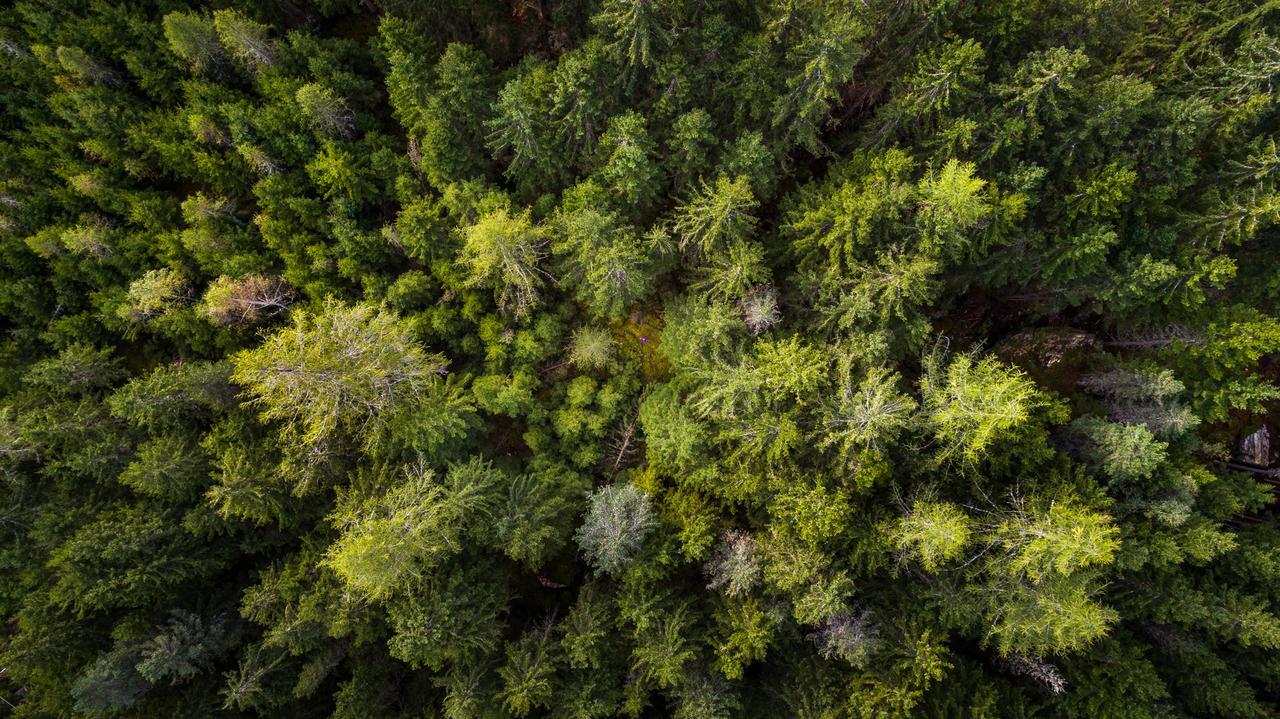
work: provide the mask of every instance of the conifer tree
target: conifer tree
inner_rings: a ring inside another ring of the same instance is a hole
[[[262,346],[235,356],[232,379],[246,387],[265,420],[280,420],[305,447],[322,445],[341,431],[368,437],[388,422],[390,414],[420,398],[435,383],[447,364],[442,356],[425,353],[413,338],[408,327],[391,312],[368,305],[349,306],[330,301],[317,313],[295,312],[292,325],[275,333]]]
[[[250,19],[231,9],[214,11],[214,26],[222,43],[232,55],[251,68],[261,69],[273,66],[278,62],[278,56],[273,42],[269,39],[267,27]]]
[[[464,242],[458,261],[467,273],[467,283],[472,286],[494,286],[501,306],[519,315],[526,313],[538,303],[540,288],[544,285],[547,274],[537,265],[546,255],[547,235],[545,228],[533,225],[528,212],[513,216],[507,209],[499,209],[480,217],[464,231]]]
[[[224,51],[212,22],[194,13],[173,12],[165,16],[163,22],[164,34],[173,53],[190,64],[193,70],[198,73],[208,73],[216,70],[224,61]]]
[[[251,324],[287,310],[294,297],[293,291],[283,280],[260,275],[249,275],[236,279],[224,275],[217,278],[206,288],[201,304],[201,311],[213,322],[224,325]]]
[[[655,523],[654,513],[645,494],[632,484],[604,486],[590,495],[588,511],[583,524],[577,530],[575,538],[593,567],[604,573],[616,573],[630,561]]]

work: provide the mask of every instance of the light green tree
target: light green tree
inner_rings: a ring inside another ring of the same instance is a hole
[[[970,544],[972,531],[970,518],[958,507],[948,502],[922,501],[914,504],[908,514],[900,519],[889,531],[890,539],[903,555],[919,562],[924,571],[935,572],[945,565],[961,557]]]
[[[469,286],[492,286],[500,306],[519,315],[525,314],[537,304],[540,290],[548,274],[537,265],[545,257],[548,240],[548,230],[532,223],[529,211],[514,215],[505,209],[497,209],[480,217],[463,231],[463,245],[458,260],[466,273],[466,281]]]
[[[1033,383],[1018,370],[1002,364],[993,357],[976,358],[966,355],[955,356],[944,368],[942,355],[934,354],[927,359],[925,376],[920,380],[924,411],[940,444],[939,455],[942,459],[959,454],[969,461],[980,461],[987,448],[1002,437],[1024,425],[1042,401]]]
[[[420,461],[404,468],[401,481],[381,496],[366,496],[354,491],[342,495],[330,521],[342,534],[329,549],[325,561],[349,587],[368,599],[385,599],[405,584],[423,576],[444,560],[463,551],[462,534],[465,523],[482,523],[492,510],[495,488],[502,480],[502,475],[486,462],[474,458],[469,463],[452,467],[443,481]]]
[[[318,132],[324,135],[351,138],[355,131],[355,117],[345,100],[328,87],[315,83],[310,83],[299,88],[296,94],[296,100],[302,113]]]
[[[244,387],[265,420],[281,421],[303,447],[322,446],[338,432],[348,432],[371,439],[388,421],[393,412],[422,399],[437,383],[447,364],[443,356],[425,352],[415,341],[410,326],[389,311],[366,304],[350,306],[330,300],[318,312],[295,311],[292,325],[271,334],[261,346],[234,356],[233,380]]]
[[[174,308],[188,296],[189,287],[185,278],[175,270],[168,268],[162,268],[148,271],[130,284],[124,303],[118,309],[119,316],[130,321],[141,322],[154,318],[165,313]]]
[[[693,198],[678,209],[673,225],[673,230],[678,239],[680,248],[695,255],[726,249],[732,242],[746,240],[757,222],[753,214],[758,205],[746,177],[740,176],[733,179],[721,175],[712,186],[704,182]]]
[[[199,311],[217,325],[245,325],[252,324],[287,310],[294,298],[294,292],[283,279],[256,274],[233,278],[224,275],[219,277],[209,284],[199,306]]]
[[[914,400],[900,391],[898,375],[884,368],[872,368],[859,379],[851,362],[843,360],[838,363],[835,391],[822,399],[818,433],[821,447],[834,448],[852,465],[863,450],[891,445],[911,425],[916,404]]]
[[[973,230],[992,210],[983,192],[987,181],[973,176],[977,167],[970,163],[961,163],[953,159],[949,161],[936,173],[930,172],[919,184],[920,209],[917,224],[923,235],[924,247],[955,257],[972,242],[964,235]]]
[[[588,325],[576,329],[571,338],[569,350],[569,362],[574,366],[588,371],[604,369],[612,362],[616,347],[616,342],[607,328]]]

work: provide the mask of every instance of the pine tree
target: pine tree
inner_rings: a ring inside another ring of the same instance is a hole
[[[296,96],[297,103],[303,115],[320,134],[348,139],[354,136],[355,129],[355,115],[347,105],[346,101],[329,88],[316,83],[310,83],[298,89]]]
[[[131,321],[145,321],[167,312],[184,299],[188,292],[187,282],[180,274],[168,268],[149,271],[131,283],[125,301],[118,310],[121,317]]]
[[[492,510],[493,485],[501,481],[501,476],[485,463],[475,459],[469,464],[452,467],[445,481],[438,480],[430,470],[421,464],[408,466],[400,483],[381,496],[363,497],[353,492],[344,495],[330,521],[342,530],[341,536],[330,548],[326,562],[350,588],[371,599],[385,599],[461,549],[463,523],[480,520]]]
[[[970,543],[972,532],[970,519],[960,508],[948,503],[922,501],[914,504],[908,514],[902,518],[890,533],[891,540],[905,556],[919,562],[924,571],[935,572],[946,564],[961,557]]]
[[[957,356],[942,368],[942,360],[935,355],[926,368],[927,372],[921,386],[925,408],[941,446],[941,455],[945,457],[959,453],[969,460],[977,460],[989,445],[1000,437],[1024,424],[1040,400],[1033,385],[1017,370],[1007,369],[992,357],[975,360],[968,356]]]
[[[229,618],[221,614],[207,620],[196,614],[180,610],[174,610],[165,628],[149,640],[141,649],[141,660],[137,666],[138,673],[149,682],[157,684],[163,681],[181,683],[204,671],[212,659],[225,650],[227,635],[231,628]]]
[[[651,65],[654,51],[661,51],[670,40],[669,17],[663,17],[671,11],[662,0],[607,0],[593,22],[605,31],[611,39],[610,50],[623,58],[624,64],[630,70]]]
[[[142,494],[173,500],[189,499],[198,495],[207,481],[209,473],[208,458],[183,435],[163,435],[139,446],[136,457],[118,477],[119,482]]]
[[[209,73],[215,71],[225,61],[224,50],[212,22],[205,18],[192,13],[172,12],[164,17],[163,22],[164,34],[173,53],[188,63],[196,73]]]
[[[387,423],[391,414],[409,404],[436,383],[446,364],[443,356],[427,354],[415,341],[408,326],[390,312],[367,305],[348,306],[330,301],[318,313],[294,312],[292,325],[273,334],[261,347],[235,355],[232,379],[248,389],[264,420],[280,420],[305,448],[323,445],[340,432],[352,432],[367,437]]]
[[[837,87],[851,76],[854,65],[865,52],[860,43],[867,28],[853,15],[834,8],[829,16],[824,13],[814,18],[813,28],[802,35],[803,39],[791,52],[793,62],[798,68],[788,80],[785,94],[778,97],[773,106],[772,127],[789,144],[798,144],[816,155],[824,146],[820,139],[823,119],[837,96]]]
[[[609,119],[608,126],[601,138],[597,152],[597,174],[603,186],[614,193],[623,206],[642,210],[651,206],[656,200],[663,178],[662,169],[656,158],[657,147],[646,126],[645,118],[636,113],[630,112]]]
[[[726,248],[733,243],[746,239],[756,223],[753,213],[758,205],[744,176],[732,180],[722,175],[713,186],[703,184],[698,194],[679,210],[673,226],[681,248],[696,255]]]
[[[255,323],[287,310],[294,299],[294,292],[282,279],[259,275],[247,275],[236,279],[223,275],[212,281],[206,289],[200,305],[201,312],[217,325],[246,325]]]
[[[489,130],[486,142],[496,159],[509,158],[505,172],[508,177],[537,187],[560,177],[556,138],[550,122],[553,86],[551,73],[545,65],[530,63],[499,91],[497,99],[493,106],[493,117],[485,124]]]
[[[630,562],[643,543],[646,534],[654,528],[656,521],[653,510],[645,493],[630,483],[603,487],[589,494],[587,515],[574,536],[591,565],[600,571],[609,574],[616,573]]]
[[[607,318],[618,317],[632,304],[649,293],[652,282],[652,272],[650,259],[634,229],[621,223],[616,214],[585,208],[559,217],[560,236],[552,241],[552,252],[562,257],[566,267],[565,280],[577,287],[579,296],[598,317]]]
[[[552,681],[555,668],[554,643],[551,639],[551,626],[548,622],[543,628],[529,631],[517,641],[508,645],[506,663],[498,670],[504,685],[502,693],[504,706],[511,715],[522,718],[537,708],[545,708],[550,705],[553,695]]]
[[[231,54],[243,63],[255,69],[269,68],[277,64],[278,56],[274,43],[267,37],[268,31],[267,27],[243,16],[234,10],[227,9],[215,11],[213,18],[218,37]]]
[[[468,286],[492,286],[501,306],[520,315],[526,313],[538,303],[538,290],[542,287],[546,273],[537,266],[546,254],[547,230],[532,223],[528,212],[514,216],[504,209],[498,209],[479,218],[464,231],[464,244],[459,257],[460,264],[466,269]]]

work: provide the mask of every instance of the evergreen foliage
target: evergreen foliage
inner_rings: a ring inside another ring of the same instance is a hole
[[[1280,6],[1241,0],[904,2],[900,0],[271,0],[17,0],[0,8],[0,716],[16,717],[592,718],[1270,717],[1280,715],[1280,547],[1272,440],[1280,429]]]

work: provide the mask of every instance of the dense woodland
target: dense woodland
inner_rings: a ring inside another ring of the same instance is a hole
[[[1116,719],[1280,716],[1280,534],[1266,431],[1280,428],[1280,3],[1260,0],[314,0],[18,0],[0,13],[0,715],[17,717],[730,718],[877,719],[895,717]]]

